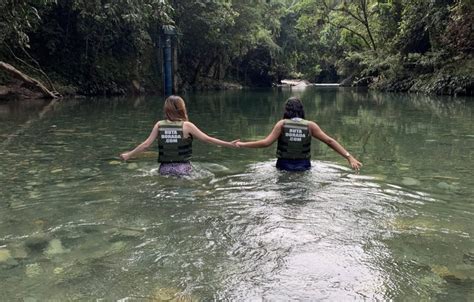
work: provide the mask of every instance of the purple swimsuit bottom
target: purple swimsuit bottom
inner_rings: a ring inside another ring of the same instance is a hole
[[[192,166],[190,162],[180,162],[176,163],[161,163],[160,167],[159,168],[159,172],[162,176],[163,175],[186,176],[191,174],[192,168]]]

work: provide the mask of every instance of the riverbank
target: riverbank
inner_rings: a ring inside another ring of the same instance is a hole
[[[419,63],[408,62],[402,65],[398,72],[389,74],[384,71],[377,71],[367,76],[353,76],[338,83],[332,84],[346,87],[367,87],[373,90],[392,92],[404,92],[440,95],[463,96],[474,96],[474,77],[472,72],[474,65],[472,58],[462,60],[452,62],[436,69]],[[161,94],[161,89],[156,82],[132,80],[124,81],[120,84],[114,81],[106,84],[101,91],[99,83],[89,83],[85,86],[65,84],[66,80],[61,80],[54,83],[58,91],[62,96],[71,97],[101,96],[148,95]],[[20,81],[3,77],[0,81],[0,101],[14,99],[38,99],[44,96]],[[178,91],[182,92],[193,91],[200,91],[239,90],[253,86],[244,86],[237,82],[203,78],[192,84],[180,82]],[[290,87],[294,89],[304,88],[308,86],[317,85],[306,80],[294,79],[287,79],[273,85],[277,86]],[[97,87],[91,90],[86,87]]]
[[[106,86],[114,89],[107,89],[102,91],[98,90],[94,92],[89,90],[71,85],[67,85],[60,83],[55,83],[59,94],[65,97],[77,98],[101,96],[120,96],[143,95],[154,95],[162,93],[161,87],[153,87],[152,83],[146,82],[142,83],[136,80],[133,80],[121,85],[113,82]],[[43,98],[45,96],[22,82],[17,80],[8,80],[6,81],[0,81],[0,100],[22,99],[26,100]],[[182,92],[193,91],[208,91],[231,90],[240,90],[246,88],[242,84],[230,81],[219,81],[211,79],[205,79],[191,85],[187,83],[181,84],[178,91]],[[98,84],[91,83],[90,85],[98,86]]]
[[[367,76],[362,76],[354,80],[349,82],[351,86],[365,86],[375,90],[393,92],[405,92],[440,95],[463,96],[474,96],[474,61],[472,56],[465,58],[453,58],[447,62],[439,63],[427,59],[409,60],[402,62],[397,66],[392,65],[387,68],[386,66],[380,67]]]

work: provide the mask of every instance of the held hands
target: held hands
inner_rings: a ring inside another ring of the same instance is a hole
[[[240,143],[240,139],[239,139],[228,142],[224,142],[229,145],[226,146],[233,148],[239,148],[238,143]],[[120,154],[120,158],[125,161],[129,160],[131,157],[131,155],[132,151],[130,152],[125,152]]]
[[[239,143],[240,145],[240,139],[235,139],[237,140],[234,140],[230,142],[231,146],[231,147],[235,148],[239,148],[240,147]]]

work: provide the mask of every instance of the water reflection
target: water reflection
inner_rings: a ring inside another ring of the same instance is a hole
[[[246,217],[253,218],[245,221],[247,233],[239,234],[247,243],[238,242],[237,246],[253,245],[263,251],[241,264],[253,267],[246,278],[235,280],[231,277],[222,297],[229,295],[244,299],[248,297],[252,299],[262,298],[271,300],[278,299],[295,299],[310,300],[316,298],[340,299],[345,298],[382,297],[383,293],[376,288],[381,286],[381,280],[376,271],[362,262],[366,262],[367,255],[364,251],[362,238],[370,234],[360,234],[352,229],[356,221],[360,219],[353,214],[358,212],[357,208],[362,211],[367,205],[363,202],[359,205],[365,194],[370,193],[369,185],[363,194],[358,186],[352,186],[356,181],[343,177],[348,172],[344,168],[320,162],[313,162],[313,171],[298,173],[276,172],[273,161],[249,166],[249,172],[231,178],[230,189],[235,184],[247,186],[246,190],[235,194],[240,201],[248,201],[251,212]],[[257,185],[253,188],[247,188],[253,180]],[[372,223],[366,223],[364,230],[370,229]],[[361,280],[366,284],[361,287]],[[253,289],[249,294],[248,287]]]
[[[472,152],[474,146],[472,122],[472,102],[461,99],[449,100],[418,96],[329,89],[308,89],[299,92],[308,114],[366,164],[360,175],[351,172],[340,157],[324,145],[315,144],[313,150],[313,170],[301,173],[288,173],[275,170],[274,148],[255,150],[232,150],[195,143],[193,174],[188,179],[158,176],[155,149],[126,164],[118,160],[118,153],[145,139],[154,122],[161,114],[161,98],[64,101],[40,119],[42,107],[34,105],[29,113],[21,115],[16,103],[2,106],[2,139],[19,128],[25,129],[1,148],[0,177],[0,277],[5,300],[38,299],[74,300],[119,299],[164,300],[179,297],[186,300],[346,300],[350,299],[393,300],[445,299],[472,300],[473,265]],[[283,104],[290,91],[262,91],[186,94],[191,120],[208,133],[224,139],[251,139],[265,136],[280,117]]]

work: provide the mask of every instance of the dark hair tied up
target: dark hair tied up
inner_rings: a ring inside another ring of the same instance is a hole
[[[291,97],[286,101],[285,105],[285,109],[283,117],[285,119],[300,118],[304,119],[305,115],[302,102],[296,97]]]

